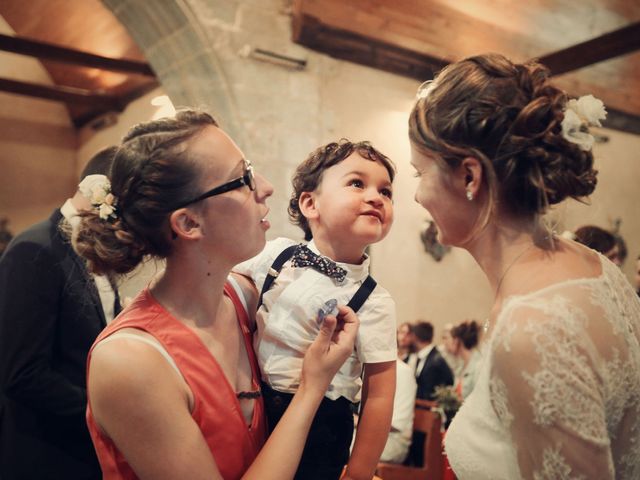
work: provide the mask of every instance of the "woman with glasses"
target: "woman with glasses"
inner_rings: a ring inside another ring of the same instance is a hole
[[[300,388],[283,419],[265,445],[264,412],[256,360],[252,348],[251,335],[257,296],[252,286],[241,277],[228,277],[232,266],[257,254],[265,246],[267,200],[273,187],[253,170],[238,148],[208,114],[185,110],[174,117],[135,126],[125,137],[114,160],[111,181],[93,186],[94,209],[84,215],[73,244],[94,273],[124,274],[132,271],[147,258],[165,258],[167,267],[97,339],[88,358],[88,398],[87,419],[105,479],[184,479],[293,478],[313,416],[333,375],[353,350],[357,320],[350,310],[342,308],[337,318],[330,317],[305,357]]]

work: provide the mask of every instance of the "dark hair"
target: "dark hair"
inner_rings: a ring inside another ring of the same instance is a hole
[[[515,64],[499,54],[487,54],[469,58],[450,65],[441,71],[427,88],[425,96],[417,101],[409,119],[409,133],[411,141],[417,148],[426,152],[435,152],[436,161],[446,168],[456,169],[465,157],[473,156],[482,162],[485,182],[488,188],[489,200],[485,223],[497,205],[517,215],[531,216],[544,213],[549,205],[558,203],[568,197],[578,198],[591,194],[596,184],[596,172],[593,167],[593,155],[562,137],[561,124],[567,99],[565,93],[548,83],[549,70],[537,63]]]
[[[470,350],[478,344],[480,329],[479,324],[474,320],[469,321],[465,321],[456,326],[451,329],[451,336],[460,340],[466,349]]]
[[[621,235],[618,234],[614,234],[615,239],[618,247],[618,257],[621,263],[621,264],[625,262],[628,255],[628,248],[624,239]]]
[[[110,173],[114,158],[119,146],[114,145],[105,148],[96,153],[87,163],[80,174],[80,182],[89,175],[98,174],[104,175],[110,178]]]
[[[189,142],[207,126],[217,126],[216,121],[207,113],[184,109],[172,118],[165,118],[136,125],[127,133],[115,156],[111,174],[111,192],[116,198],[116,219],[101,220],[96,209],[82,214],[81,226],[74,238],[74,246],[79,254],[86,259],[90,270],[96,273],[129,273],[147,256],[166,258],[172,251],[171,233],[168,221],[170,213],[180,204],[195,196],[200,172],[189,153]]]
[[[612,250],[617,245],[616,237],[608,231],[599,227],[591,225],[579,227],[574,233],[576,241],[586,246],[603,254],[605,254]]]
[[[8,228],[9,219],[6,217],[0,217],[0,257],[8,245],[13,238],[13,234]]]
[[[366,141],[353,143],[346,139],[342,139],[337,142],[333,142],[315,149],[297,168],[292,179],[293,191],[289,203],[288,211],[290,220],[293,224],[298,225],[304,232],[307,241],[313,238],[307,219],[302,213],[299,206],[299,200],[302,193],[315,191],[321,182],[324,171],[346,159],[355,151],[363,158],[380,163],[385,167],[392,182],[395,176],[395,167],[392,161]]]
[[[412,332],[419,341],[424,342],[432,342],[434,330],[433,325],[429,322],[424,321],[420,321],[413,326]]]

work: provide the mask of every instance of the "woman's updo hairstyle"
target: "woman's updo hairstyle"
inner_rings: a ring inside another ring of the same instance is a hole
[[[213,117],[206,113],[192,110],[185,110],[177,113],[175,117],[156,120],[134,126],[124,138],[114,158],[110,177],[111,192],[115,197],[115,217],[104,220],[100,217],[97,208],[83,213],[80,227],[74,235],[74,247],[79,254],[86,259],[90,270],[96,274],[129,273],[147,256],[165,259],[172,251],[172,234],[169,224],[169,215],[176,207],[198,194],[199,167],[189,156],[189,144],[205,127],[218,125]]]
[[[470,350],[478,345],[480,330],[479,324],[474,320],[469,321],[465,321],[456,326],[451,329],[451,336],[454,338],[459,339],[467,350]]]
[[[549,84],[547,68],[537,63],[514,64],[499,54],[488,54],[469,58],[446,67],[426,86],[415,105],[409,120],[409,134],[413,145],[426,153],[434,152],[436,160],[444,167],[456,169],[464,158],[472,156],[481,161],[489,195],[488,218],[498,202],[501,208],[517,215],[531,216],[544,213],[549,205],[556,204],[569,197],[578,198],[588,195],[594,190],[597,172],[593,168],[593,155],[562,137],[562,123],[567,98],[564,92]]]

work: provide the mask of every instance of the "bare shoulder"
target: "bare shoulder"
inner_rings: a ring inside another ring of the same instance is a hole
[[[541,290],[548,287],[561,284],[568,281],[596,278],[602,274],[602,265],[600,259],[596,253],[590,249],[575,242],[562,239],[558,239],[555,249],[547,251],[540,250],[523,261],[517,263],[510,269],[509,274],[504,279],[501,290],[504,297],[512,295],[524,295]]]
[[[128,337],[114,337],[111,341],[100,343],[94,347],[89,364],[88,388],[92,408],[98,412],[107,409],[113,409],[121,406],[125,408],[139,404],[162,390],[177,392],[177,397],[185,398],[183,383],[171,366],[158,350],[146,343]],[[138,332],[139,336],[154,338],[143,332]]]

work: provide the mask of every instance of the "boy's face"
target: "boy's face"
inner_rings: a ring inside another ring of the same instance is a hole
[[[318,187],[311,195],[313,203],[310,216],[306,213],[314,238],[329,238],[333,241],[343,241],[363,248],[384,238],[388,233],[393,222],[392,185],[387,169],[380,163],[362,158],[357,152],[353,152],[350,156],[325,171]]]

